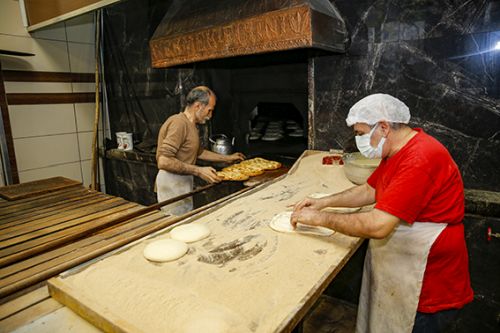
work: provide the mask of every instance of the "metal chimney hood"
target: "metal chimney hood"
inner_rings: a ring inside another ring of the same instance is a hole
[[[201,0],[175,0],[155,32],[150,42],[152,67],[161,68],[207,60],[304,48],[311,48],[344,53],[348,36],[344,21],[338,11],[329,0],[217,0],[213,1]]]

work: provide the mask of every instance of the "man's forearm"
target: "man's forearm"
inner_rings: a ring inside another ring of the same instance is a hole
[[[373,189],[366,184],[363,185],[355,186],[337,194],[324,198],[324,207],[358,207],[367,205],[371,204],[375,202],[375,195]]]
[[[339,214],[324,212],[319,212],[320,224],[328,228],[347,235],[357,237],[381,239],[387,237],[389,234],[400,221],[398,218],[382,211],[375,209],[369,212],[350,214]]]
[[[160,156],[157,161],[157,165],[159,169],[168,171],[173,173],[187,175],[193,175],[198,176],[198,167],[194,165],[188,164],[171,157]]]
[[[198,157],[200,159],[205,161],[214,162],[223,162],[227,161],[227,159],[225,155],[219,154],[205,149]]]
[[[367,213],[351,214],[339,214],[323,212],[320,212],[321,225],[328,228],[344,234],[346,235],[358,237],[370,238],[371,235],[365,230],[366,228],[365,226],[369,224],[369,217]]]

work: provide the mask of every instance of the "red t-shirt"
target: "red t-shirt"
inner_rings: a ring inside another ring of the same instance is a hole
[[[432,313],[447,309],[462,307],[473,299],[473,292],[470,285],[467,251],[462,220],[464,216],[464,196],[462,179],[457,166],[444,146],[435,139],[417,128],[417,133],[403,148],[390,158],[383,159],[379,166],[366,182],[376,190],[376,208],[398,217],[408,223],[423,222],[449,223],[433,243],[428,256],[418,308],[419,312]]]

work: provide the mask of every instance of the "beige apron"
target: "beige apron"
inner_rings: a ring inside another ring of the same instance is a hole
[[[365,259],[363,277],[357,317],[356,333],[399,333],[412,332],[420,295],[427,259],[431,246],[447,225],[443,223],[428,223],[416,222],[411,225],[406,223],[400,223],[391,235],[381,240],[370,239],[368,250]]]
[[[176,174],[163,170],[159,170],[156,179],[157,200],[160,202],[191,192],[193,189],[193,175],[182,175]],[[162,211],[167,215],[181,215],[193,209],[192,197],[189,197],[184,199],[162,207]]]

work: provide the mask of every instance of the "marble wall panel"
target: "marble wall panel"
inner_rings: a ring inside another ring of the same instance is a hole
[[[345,124],[345,117],[350,107],[359,99],[371,93],[388,93],[400,98],[410,107],[413,117],[411,125],[423,128],[445,144],[460,167],[467,187],[500,191],[496,170],[500,164],[500,154],[493,154],[500,149],[499,73],[500,68],[499,51],[491,50],[499,39],[499,1],[439,1],[435,0],[423,1],[367,0],[355,1],[339,0],[334,2],[346,20],[351,34],[351,43],[347,54],[317,53],[314,57],[314,121],[311,125],[314,132],[310,147],[318,149],[340,148],[355,150],[352,132]],[[146,150],[154,144],[159,127],[167,117],[181,110],[183,94],[196,84],[206,84],[231,89],[231,84],[221,79],[227,78],[227,68],[202,64],[166,69],[151,69],[147,42],[172,2],[149,1],[147,7],[138,1],[129,1],[110,7],[105,14],[106,75],[107,80],[112,132],[121,131],[133,132],[135,139],[145,143],[141,148]],[[214,119],[214,130],[220,131],[225,128],[218,125],[225,111],[237,102],[221,98]]]
[[[386,0],[360,0],[353,2],[349,0],[334,0],[335,4],[347,22],[351,30],[353,38],[373,42],[380,42],[394,40],[411,40],[490,31],[500,30],[500,0],[479,0],[475,1],[449,0],[406,1]]]
[[[313,125],[315,142],[310,145],[317,149],[340,148],[353,150],[352,135],[346,128],[344,121],[350,107],[358,100],[367,95],[375,93],[389,93],[403,100],[410,108],[412,115],[411,125],[423,128],[436,137],[447,147],[461,169],[466,187],[500,191],[500,183],[497,171],[500,164],[500,121],[500,50],[493,50],[500,37],[500,30],[497,23],[499,1],[416,1],[404,3],[389,0],[352,2],[340,0],[335,3],[348,22],[351,30],[351,44],[347,54],[319,56],[314,59],[315,81],[315,121]]]
[[[113,159],[106,159],[105,165],[106,190],[108,194],[121,197],[127,200],[145,205],[150,205],[156,203],[156,194],[153,190],[155,180],[158,171],[156,165],[132,161]]]

